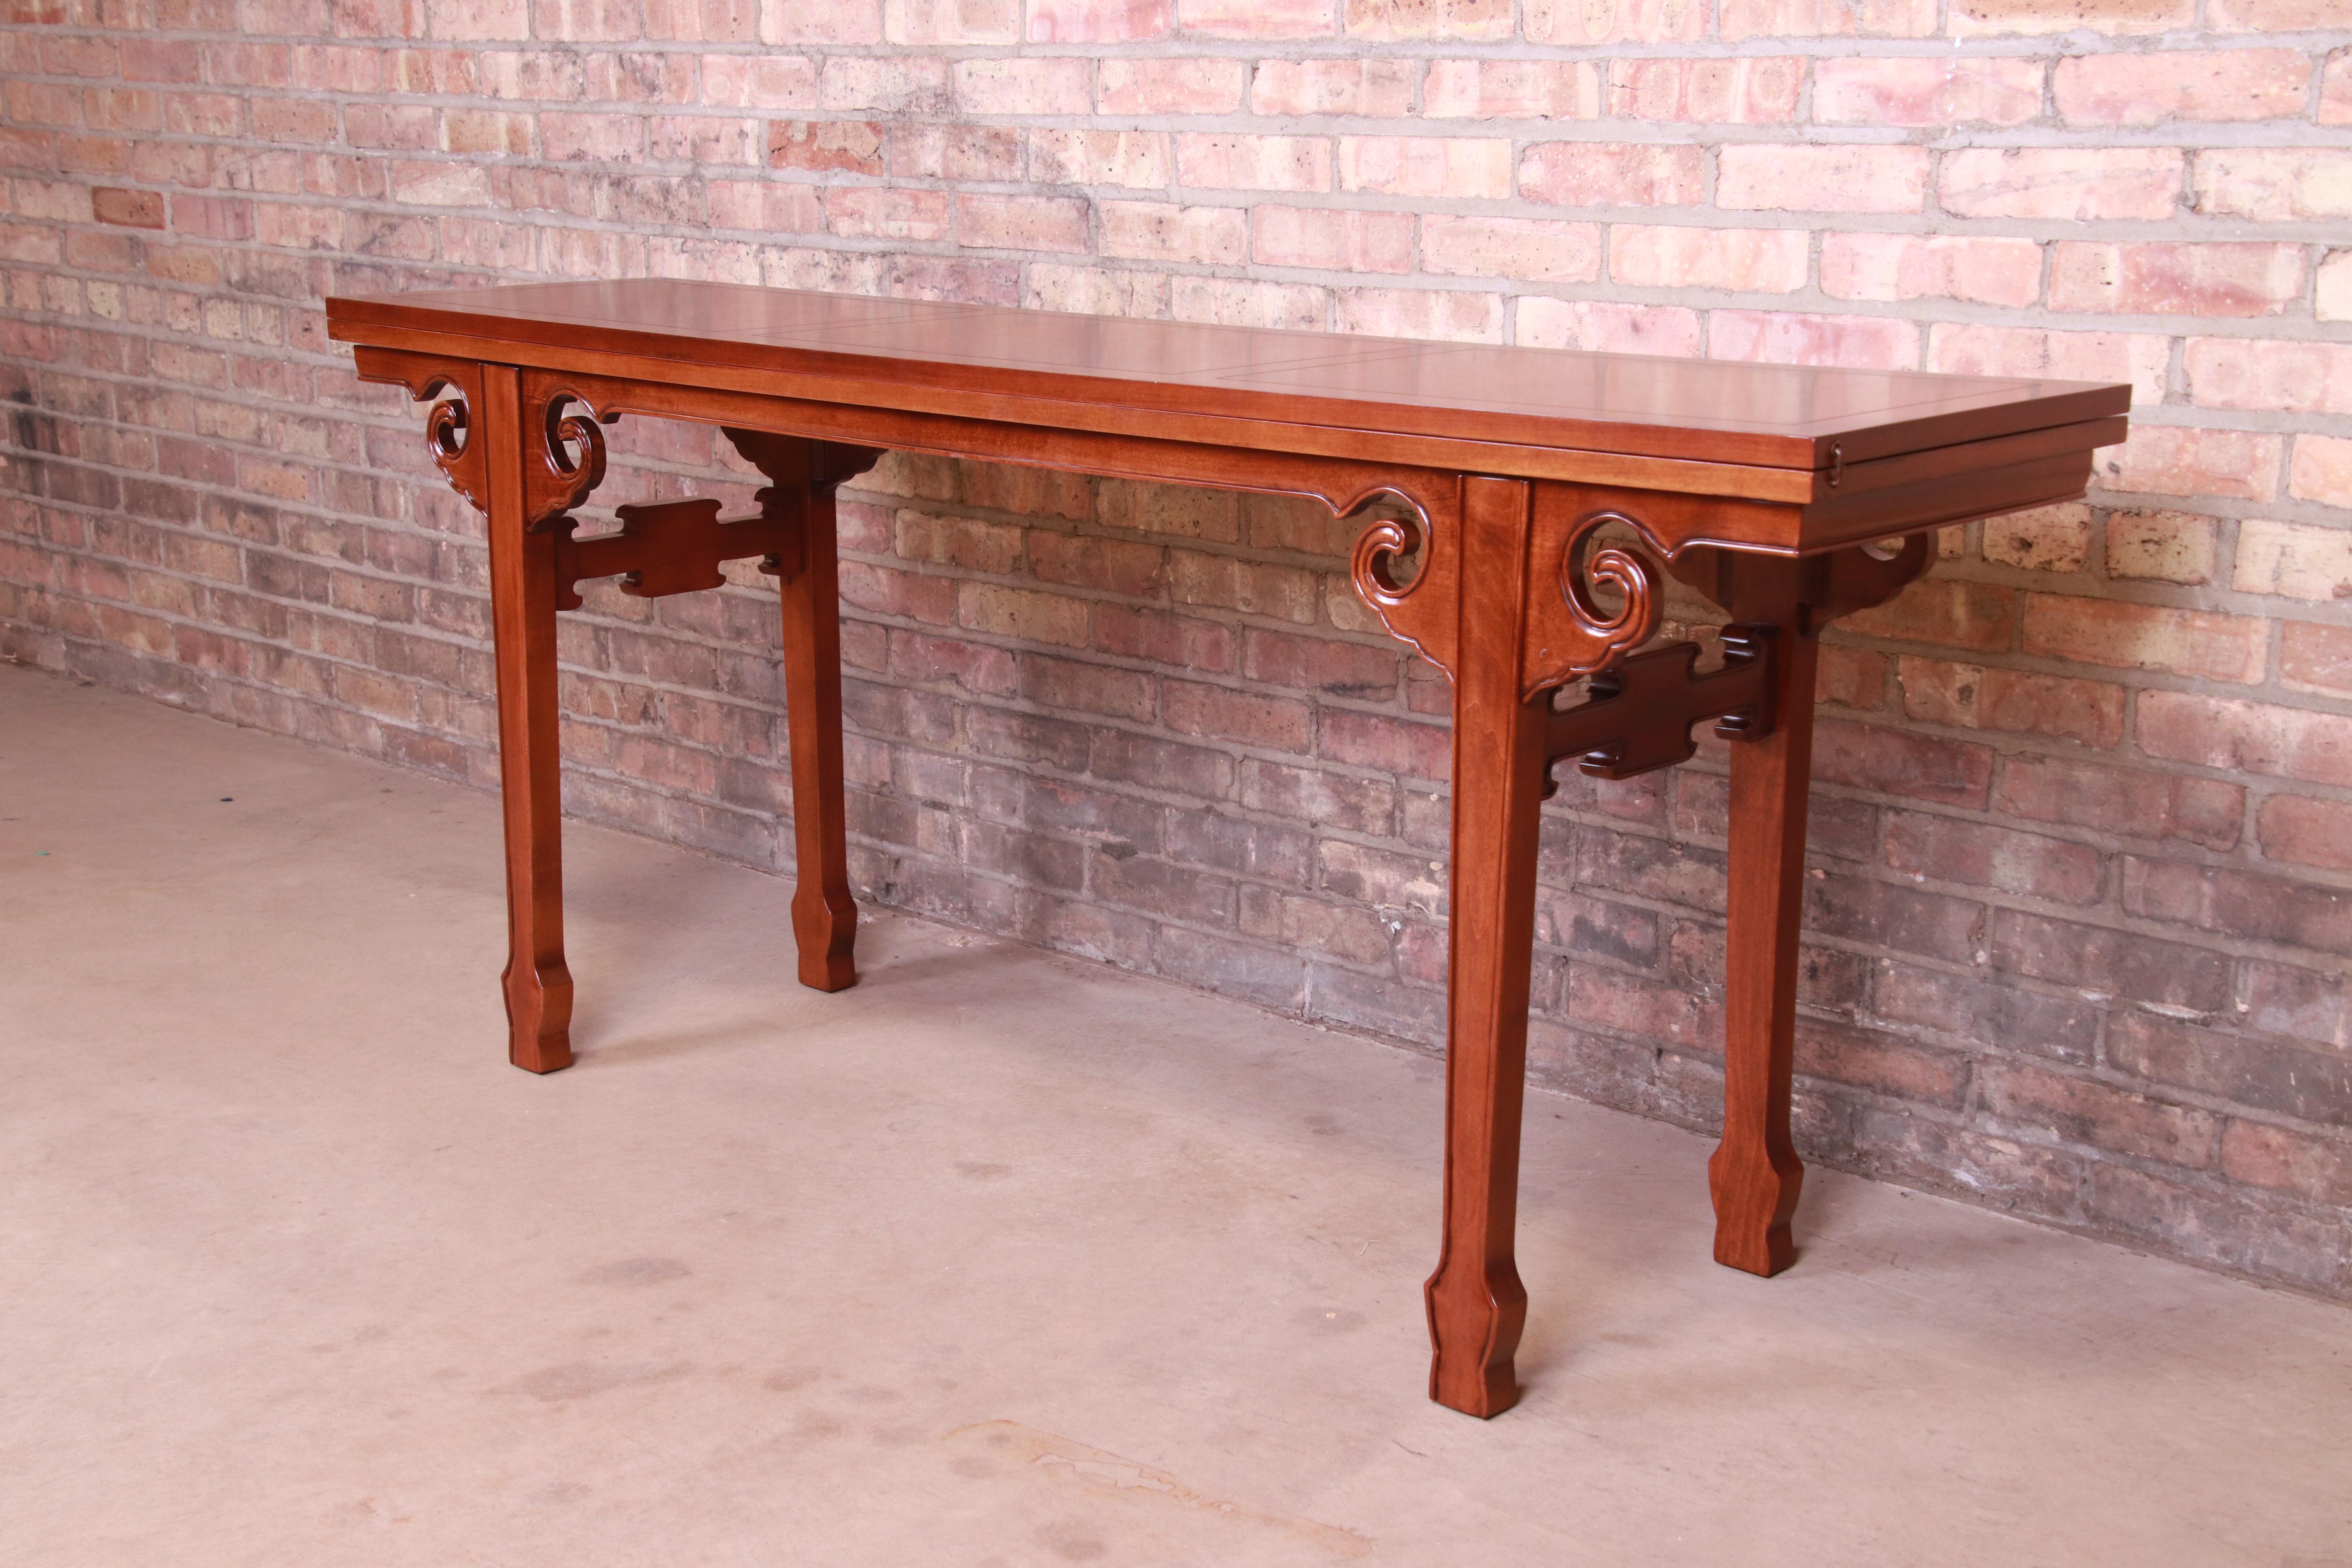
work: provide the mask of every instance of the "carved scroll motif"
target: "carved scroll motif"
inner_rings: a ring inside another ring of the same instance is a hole
[[[601,413],[576,394],[560,387],[548,393],[535,409],[525,404],[524,520],[527,531],[541,531],[563,513],[583,503],[605,476],[606,454],[601,426],[616,421],[618,414]],[[583,412],[571,412],[575,404]]]
[[[1388,486],[1365,490],[1344,502],[1331,501],[1337,513],[1345,518],[1381,493],[1396,496],[1412,510],[1409,517],[1375,520],[1360,536],[1351,552],[1350,574],[1355,589],[1390,632],[1452,675],[1456,662],[1459,607],[1460,484],[1458,479],[1448,491],[1423,496]],[[1410,581],[1398,582],[1395,568],[1402,559],[1415,556],[1419,559]]]
[[[1556,592],[1539,585],[1529,606],[1527,653],[1522,670],[1523,691],[1530,697],[1570,679],[1603,669],[1654,636],[1661,610],[1660,569],[1643,549],[1614,543],[1595,544],[1600,531],[1612,524],[1626,527],[1647,542],[1648,531],[1635,517],[1611,508],[1563,518],[1543,505],[1548,487],[1539,491],[1533,547],[1540,553],[1557,550]],[[1613,613],[1602,607],[1594,590],[1602,584],[1615,589],[1623,601]]]
[[[449,361],[395,351],[363,348],[355,355],[360,380],[401,385],[415,402],[432,399],[445,391],[456,395],[435,402],[426,418],[426,447],[435,463],[456,491],[478,510],[488,510],[488,442],[481,437],[478,414],[482,405],[479,364],[469,361]]]

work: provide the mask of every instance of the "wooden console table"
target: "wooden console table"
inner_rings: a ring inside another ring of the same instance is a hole
[[[1343,515],[1386,496],[1411,516],[1372,522],[1353,550],[1353,584],[1390,630],[1448,673],[1454,687],[1445,1196],[1442,1254],[1425,1291],[1433,1346],[1432,1397],[1480,1416],[1509,1407],[1526,1298],[1512,1258],[1539,804],[1559,763],[1614,779],[1688,759],[1697,721],[1731,739],[1725,1133],[1709,1163],[1719,1262],[1763,1275],[1786,1268],[1801,1170],[1790,1141],[1793,1017],[1817,632],[1834,616],[1885,602],[1927,568],[1932,527],[2080,496],[2096,447],[2123,439],[2128,386],[1645,358],[1182,324],[675,281],[536,284],[328,300],[331,336],[355,344],[359,374],[432,399],[427,442],[449,481],[488,517],[511,949],[504,981],[513,1062],[539,1073],[568,1065],[572,986],[561,943],[556,618],[581,580],[613,576],[644,597],[720,585],[720,562],[754,556],[780,583],[799,885],[793,904],[801,981],[826,992],[852,984],[854,920],[845,847],[834,489],[892,447],[1156,481],[1315,496]],[[619,531],[583,540],[570,517],[603,477],[602,424],[627,414],[713,423],[768,479],[753,516],[722,520],[715,500],[621,507]],[[1695,674],[1696,644],[1643,648],[1659,623],[1662,562],[1727,612],[1722,668]],[[1556,712],[1555,689],[1591,674],[1585,700]]]

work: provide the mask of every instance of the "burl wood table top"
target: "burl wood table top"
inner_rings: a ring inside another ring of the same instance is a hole
[[[1510,477],[1564,479],[1801,504],[2071,453],[2119,440],[2131,390],[2119,384],[1666,358],[1208,325],[662,279],[537,283],[328,300],[331,336],[345,341],[534,367],[1210,445],[1396,461]],[[1808,528],[1798,549],[1828,548],[1844,530]]]

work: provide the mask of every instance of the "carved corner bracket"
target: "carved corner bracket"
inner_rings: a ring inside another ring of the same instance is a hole
[[[1411,508],[1411,517],[1376,519],[1359,537],[1350,555],[1351,584],[1391,635],[1405,642],[1452,676],[1456,667],[1460,613],[1461,483],[1457,478],[1449,488],[1419,494],[1395,484],[1374,485],[1343,500],[1328,500],[1339,517],[1349,516],[1380,494],[1392,495]],[[1406,558],[1418,558],[1411,577],[1400,583],[1395,570]]]
[[[560,384],[541,387],[534,380],[525,387],[523,488],[525,530],[544,531],[572,509],[583,503],[606,475],[607,457],[602,426],[618,421],[618,411],[599,411],[579,394]]]
[[[1854,545],[1805,557],[1773,556],[1707,546],[1687,550],[1672,563],[1673,573],[1740,620],[1790,625],[1802,635],[1812,636],[1835,618],[1885,604],[1927,571],[1934,559],[1932,530],[1906,535],[1891,556],[1874,553],[1875,545]]]
[[[355,351],[355,368],[361,381],[403,386],[414,401],[424,402],[446,392],[456,395],[435,402],[426,417],[426,442],[429,454],[454,490],[479,510],[488,510],[488,445],[480,437],[479,411],[484,406],[480,363],[362,345]]]
[[[1599,542],[1601,531],[1613,525],[1629,530],[1654,550],[1648,528],[1630,513],[1609,507],[1562,517],[1544,504],[1549,487],[1539,489],[1533,542],[1537,563],[1555,562],[1549,575],[1538,572],[1530,584],[1527,651],[1521,673],[1523,695],[1529,698],[1574,678],[1605,670],[1654,637],[1663,606],[1660,569],[1650,554],[1637,545]],[[1622,600],[1614,613],[1603,608],[1594,591],[1602,584],[1616,590]]]
[[[1723,667],[1703,675],[1693,673],[1699,645],[1679,641],[1627,657],[1591,678],[1587,701],[1550,715],[1547,730],[1547,797],[1556,789],[1549,769],[1570,759],[1589,776],[1618,781],[1687,761],[1697,752],[1690,731],[1700,721],[1714,718],[1717,736],[1737,742],[1759,739],[1772,731],[1776,686],[1776,627],[1738,624],[1723,629]]]

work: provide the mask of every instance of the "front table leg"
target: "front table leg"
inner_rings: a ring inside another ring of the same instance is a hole
[[[1790,1128],[1794,1023],[1818,639],[1795,614],[1779,626],[1775,725],[1770,734],[1730,747],[1724,1131],[1707,1167],[1717,1222],[1713,1257],[1721,1264],[1759,1275],[1776,1275],[1794,1259],[1790,1224],[1801,1186],[1802,1166],[1793,1148]]]
[[[1546,735],[1550,693],[1523,699],[1521,676],[1528,487],[1499,479],[1472,479],[1464,491],[1463,560],[1490,569],[1491,592],[1465,587],[1454,669],[1444,1205],[1440,1260],[1424,1290],[1433,1347],[1431,1396],[1439,1403],[1478,1416],[1497,1415],[1518,1399],[1512,1357],[1525,1323],[1527,1300],[1513,1258],[1531,963],[1539,804],[1547,786]]]
[[[854,947],[857,911],[849,884],[846,856],[838,573],[834,503],[830,489],[811,486],[804,496],[804,549],[799,570],[779,573],[797,880],[792,909],[801,984],[821,991],[840,991],[855,984]]]
[[[559,715],[556,667],[556,540],[552,533],[530,531],[524,482],[525,445],[518,373],[510,366],[485,365],[482,372],[488,464],[488,516],[510,952],[502,981],[509,1025],[509,1057],[515,1066],[541,1074],[562,1068],[573,1060],[567,1033],[574,993],[562,946]]]

